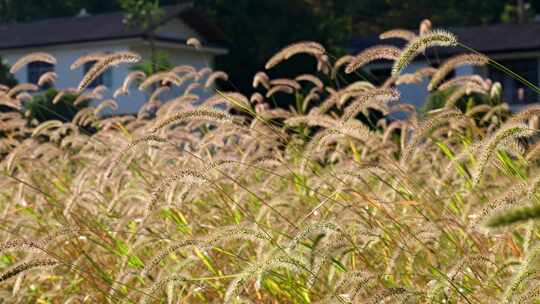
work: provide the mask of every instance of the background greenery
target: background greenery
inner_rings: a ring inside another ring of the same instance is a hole
[[[59,92],[56,88],[51,88],[36,96],[25,106],[29,113],[30,118],[35,119],[39,122],[42,122],[55,119],[63,122],[67,122],[71,121],[78,111],[88,106],[88,102],[86,101],[76,106],[72,103],[78,98],[76,94],[67,93],[54,105],[53,100]]]
[[[501,22],[515,22],[517,18],[516,0],[421,0],[413,1],[391,0],[201,0],[194,0],[195,9],[203,13],[225,33],[230,53],[217,59],[217,68],[228,71],[235,88],[249,94],[251,75],[262,69],[265,61],[280,48],[293,41],[304,40],[313,40],[321,42],[331,50],[336,56],[340,54],[339,46],[344,46],[353,35],[368,35],[396,27],[415,28],[423,18],[429,18],[438,26],[474,25]],[[113,0],[109,1],[95,0],[50,0],[46,1],[30,0],[0,0],[0,23],[23,22],[54,17],[69,16],[75,15],[84,7],[90,14],[96,14],[136,7],[151,7],[156,3],[161,6],[185,2],[185,0]],[[297,61],[273,71],[275,77],[282,75],[291,75],[297,69],[305,71],[305,65]],[[525,5],[527,18],[531,19],[540,9],[540,0],[531,0]]]

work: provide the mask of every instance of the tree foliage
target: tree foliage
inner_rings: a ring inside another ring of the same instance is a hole
[[[10,87],[17,85],[17,81],[11,73],[9,72],[10,66],[5,62],[4,61],[0,55],[0,84],[3,85]],[[13,108],[4,105],[0,105],[0,112],[6,112],[13,111]]]
[[[49,0],[45,1],[31,0],[0,0],[0,23],[25,22],[56,17],[75,16],[83,7],[90,13],[94,14],[117,10],[121,9],[118,1],[86,0]]]
[[[304,40],[313,40],[323,43],[336,58],[340,53],[340,47],[345,46],[352,35],[371,35],[394,27],[415,28],[423,18],[429,18],[435,24],[442,27],[485,24],[499,22],[516,22],[516,0],[426,0],[408,1],[386,0],[198,0],[193,2],[195,9],[203,13],[225,33],[228,43],[229,53],[216,59],[217,68],[229,71],[231,81],[236,89],[249,93],[250,76],[262,68],[267,58],[281,47],[295,41]],[[54,17],[76,15],[82,7],[94,14],[123,9],[127,12],[126,21],[131,26],[136,25],[146,29],[161,16],[159,6],[181,3],[184,0],[115,0],[111,1],[91,0],[51,0],[47,1],[27,0],[0,0],[0,22],[17,22]],[[292,75],[299,70],[305,70],[302,59],[296,59],[272,72],[271,76]],[[529,18],[540,9],[540,0],[530,0],[526,13]]]
[[[155,55],[153,60],[145,60],[131,67],[130,66],[130,70],[135,71],[143,71],[147,75],[151,75],[158,72],[162,72],[170,70],[173,66],[171,62],[167,53],[158,51]]]
[[[255,71],[262,70],[267,59],[282,47],[293,42],[304,40],[311,40],[320,42],[327,47],[335,54],[336,50],[330,48],[342,46],[350,34],[350,18],[346,15],[337,17],[326,11],[314,9],[317,7],[307,5],[305,0],[261,0],[257,1],[245,0],[202,0],[195,3],[196,9],[201,11],[224,32],[228,41],[230,53],[217,59],[217,64],[220,69],[228,70],[232,81],[241,91],[249,91],[250,77]],[[298,71],[305,71],[305,66],[302,61],[294,59],[291,63],[281,66],[275,71],[271,71],[276,77],[280,75],[293,75]]]
[[[156,0],[118,0],[123,10],[127,13],[124,21],[128,27],[139,27],[145,30],[149,29],[160,21],[163,16],[163,12],[159,5],[159,2]]]
[[[11,73],[9,72],[10,66],[5,62],[4,61],[0,55],[0,84],[2,84],[11,87],[15,86],[17,83],[17,81]]]

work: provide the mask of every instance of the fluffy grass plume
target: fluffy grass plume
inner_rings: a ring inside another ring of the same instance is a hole
[[[409,30],[401,29],[393,29],[388,31],[387,31],[379,35],[379,38],[383,40],[386,39],[395,38],[399,38],[407,41],[411,41],[417,38],[417,35],[413,32]]]
[[[57,75],[55,72],[47,72],[43,74],[42,74],[38,80],[38,86],[42,86],[47,83],[53,86],[56,81],[58,76]]]
[[[518,123],[516,124],[509,124],[502,127],[497,132],[487,139],[481,144],[476,165],[473,172],[473,184],[477,185],[484,174],[485,170],[493,156],[494,156],[501,145],[507,145],[521,137],[526,137],[534,135],[534,130],[532,130],[526,125]]]
[[[32,62],[43,62],[48,63],[53,65],[57,64],[57,60],[51,55],[47,53],[43,52],[35,52],[24,56],[19,59],[12,65],[10,69],[10,73],[14,74],[26,65]]]
[[[209,88],[213,86],[217,79],[218,80],[219,79],[223,81],[228,81],[228,76],[225,72],[221,71],[218,71],[214,72],[210,75],[205,83],[204,87],[207,88]]]
[[[462,54],[464,55],[459,55],[452,58],[443,63],[432,77],[431,81],[428,85],[428,90],[434,90],[445,77],[449,73],[458,67],[465,65],[472,65],[479,66],[487,64],[489,60],[485,55],[479,54]]]
[[[177,86],[181,85],[183,83],[183,79],[174,73],[169,71],[160,72],[146,78],[139,86],[139,90],[142,91],[146,90],[156,83],[160,84],[171,83]],[[142,76],[139,74],[133,74],[134,77],[139,78]]]
[[[454,35],[449,32],[442,30],[433,30],[428,32],[421,36],[416,37],[408,43],[402,51],[398,59],[394,63],[392,70],[392,75],[396,75],[400,73],[417,55],[424,51],[428,48],[438,46],[457,46],[457,39]]]
[[[133,71],[128,74],[125,78],[123,82],[121,87],[116,90],[113,97],[116,98],[120,95],[128,94],[130,86],[134,81],[138,80],[142,80],[147,77],[143,71]]]
[[[381,45],[368,48],[364,50],[359,54],[354,57],[347,66],[345,70],[346,73],[349,74],[355,71],[366,64],[372,61],[377,60],[384,59],[393,61],[400,57],[401,50],[393,46]]]
[[[9,279],[23,272],[36,268],[42,268],[54,266],[58,265],[58,261],[51,259],[34,259],[36,260],[31,260],[27,262],[22,263],[5,272],[0,274],[0,283]]]
[[[196,49],[200,49],[202,46],[202,44],[199,39],[192,37],[188,39],[187,38],[186,44],[195,48]]]
[[[35,91],[39,90],[39,87],[37,85],[30,83],[21,83],[9,89],[5,95],[10,98],[14,97],[18,94],[25,91]]]
[[[278,64],[283,61],[286,60],[295,55],[304,53],[312,55],[318,58],[325,54],[326,50],[320,43],[314,42],[306,41],[308,42],[298,42],[290,45],[286,47],[281,50],[268,60],[265,66],[266,69],[270,69]]]
[[[73,62],[70,66],[70,70],[74,70],[78,68],[86,63],[91,62],[98,61],[104,58],[104,57],[108,54],[100,51],[98,52],[94,52],[80,57]]]
[[[173,123],[178,123],[194,119],[205,120],[217,123],[223,123],[232,122],[232,117],[225,112],[209,108],[199,108],[197,109],[181,111],[172,116],[157,122],[155,126],[151,128],[150,132],[154,133],[167,126]]]
[[[113,54],[107,55],[103,57],[94,64],[90,70],[86,73],[81,81],[78,86],[78,92],[80,92],[86,88],[93,80],[105,71],[112,66],[116,66],[121,63],[133,63],[138,62],[141,58],[139,55],[131,52],[119,52]]]

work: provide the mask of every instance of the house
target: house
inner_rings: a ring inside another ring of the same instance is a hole
[[[124,13],[119,12],[90,16],[83,11],[77,17],[58,18],[19,24],[0,25],[0,56],[11,65],[21,57],[32,52],[46,52],[54,56],[59,63],[55,66],[42,62],[31,63],[17,72],[15,76],[20,83],[26,82],[35,83],[44,72],[53,71],[59,75],[55,86],[62,89],[77,87],[79,82],[92,63],[75,70],[70,70],[70,66],[78,57],[95,52],[106,52],[131,51],[140,54],[144,60],[150,58],[149,32],[134,28],[128,28],[124,23]],[[154,39],[156,50],[166,53],[173,66],[182,65],[191,65],[198,69],[212,66],[215,56],[227,53],[227,49],[223,45],[223,33],[194,11],[190,2],[177,5],[163,7],[164,16],[160,24],[155,27]],[[90,89],[98,85],[107,86],[104,99],[112,98],[114,92],[122,83],[125,77],[130,71],[128,65],[123,64],[104,73],[90,85]],[[130,95],[116,97],[119,107],[115,114],[136,113],[149,95],[132,88]],[[186,44],[188,39],[193,37],[202,42],[202,48],[196,49]],[[167,94],[177,96],[186,87],[176,87]],[[201,90],[197,93],[209,96],[213,92]]]
[[[524,24],[497,24],[491,25],[448,28],[448,31],[456,35],[460,43],[484,54],[526,79],[533,84],[538,85],[540,78],[540,22]],[[454,70],[451,76],[478,74],[495,82],[501,82],[503,89],[503,99],[513,108],[519,108],[527,104],[540,102],[540,95],[516,80],[492,66],[471,66],[465,65]],[[404,73],[411,72],[430,65],[436,67],[446,59],[454,55],[471,52],[463,47],[459,46],[454,48],[434,48],[427,51],[425,55],[419,55],[407,68]],[[419,106],[423,105],[428,95],[427,86],[428,81],[424,80],[423,84],[403,84],[396,87],[401,91],[403,101]],[[377,37],[360,37],[352,40],[350,44],[350,53],[355,54],[369,47],[381,44],[388,44],[400,47],[405,46],[405,41],[398,39],[389,39],[381,40]],[[376,77],[386,78],[390,73],[392,62],[376,62],[366,67],[367,71]]]

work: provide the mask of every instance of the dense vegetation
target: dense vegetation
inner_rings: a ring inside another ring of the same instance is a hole
[[[248,83],[253,74],[262,69],[267,58],[283,46],[295,41],[306,40],[318,41],[328,47],[333,54],[342,55],[351,38],[355,36],[374,35],[395,27],[414,28],[425,17],[442,27],[487,24],[505,22],[516,22],[518,18],[517,0],[424,0],[406,1],[383,0],[193,0],[194,9],[222,30],[229,53],[216,59],[217,69],[228,71],[231,88],[246,94],[253,93]],[[143,15],[156,5],[163,6],[187,2],[183,0],[50,0],[44,2],[36,0],[0,0],[0,23],[25,22],[56,17],[76,16],[83,7],[90,14],[99,14],[118,10],[137,11]],[[273,77],[283,77],[306,69],[307,65],[303,62],[296,60],[292,63],[283,65],[271,72]],[[526,0],[523,10],[524,20],[531,23],[534,15],[540,11],[540,0]]]
[[[451,33],[431,29],[425,22],[420,35],[398,29],[381,35],[409,40],[405,49],[381,46],[335,60],[320,43],[302,42],[288,46],[267,60],[266,69],[271,70],[293,56],[309,60],[320,76],[301,74],[275,79],[260,71],[253,77],[253,87],[259,91],[248,98],[237,92],[220,92],[205,101],[192,94],[193,82],[212,91],[216,82],[227,82],[226,73],[180,65],[147,77],[142,70],[132,70],[114,96],[138,89],[148,92],[150,98],[137,115],[105,118],[99,114],[106,108],[115,108],[115,100],[101,98],[105,87],[87,90],[88,84],[108,67],[140,61],[138,54],[123,52],[103,55],[85,75],[75,93],[72,88],[55,94],[76,93],[79,100],[98,100],[80,111],[71,120],[27,121],[24,115],[30,84],[2,87],[1,103],[15,111],[0,114],[2,124],[0,198],[0,297],[10,303],[388,303],[532,303],[539,297],[539,226],[532,218],[538,217],[538,161],[540,145],[536,143],[538,105],[512,115],[500,100],[501,86],[477,75],[446,80],[446,73],[461,65],[497,64],[479,54],[466,54],[446,60],[438,69],[429,67],[403,74],[404,66],[425,49],[433,46],[453,47],[459,43]],[[439,109],[422,114],[401,101],[396,83],[427,84],[432,91],[452,90]],[[359,80],[340,88],[324,85],[347,73],[352,75],[374,60],[394,60],[392,76],[379,86]],[[40,53],[22,57],[12,68],[12,72],[33,61],[57,62],[51,55]],[[159,95],[171,86],[185,87],[184,94],[166,102]],[[276,99],[294,96],[296,105],[287,110],[272,107]],[[458,107],[463,96],[480,95],[465,107]],[[376,122],[366,119],[373,110],[386,116]],[[39,82],[54,83],[57,75],[47,74]],[[75,66],[97,58],[91,54],[76,61]],[[392,113],[407,112],[406,119],[390,119]],[[199,42],[190,38],[189,43],[197,49]]]

